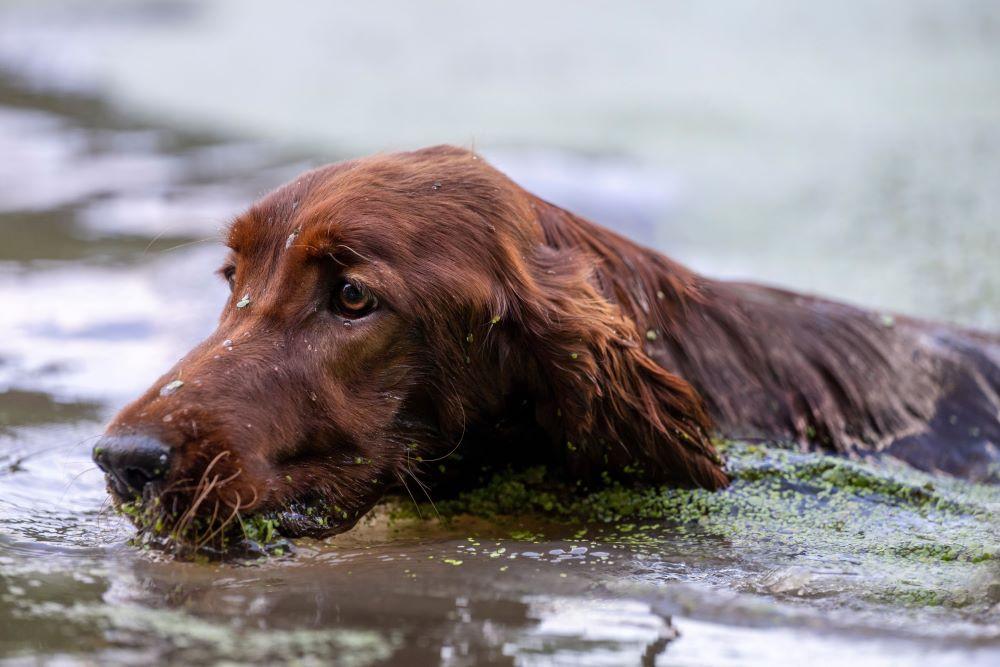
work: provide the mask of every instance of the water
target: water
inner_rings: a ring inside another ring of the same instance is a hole
[[[1000,17],[992,3],[846,3],[808,13],[778,2],[763,8],[733,1],[714,9],[663,2],[641,14],[618,3],[583,3],[574,14],[512,2],[482,17],[461,3],[370,3],[347,11],[323,2],[265,14],[264,2],[209,2],[6,3],[0,6],[0,378],[0,659],[12,662],[257,662],[451,664],[798,664],[802,662],[996,664],[1000,657],[1000,574],[995,561],[891,560],[865,555],[865,544],[828,529],[795,543],[781,526],[742,520],[737,534],[710,523],[685,531],[658,520],[623,534],[620,521],[596,525],[520,520],[390,521],[383,512],[353,532],[321,543],[302,541],[294,557],[247,564],[184,564],[127,545],[133,529],[108,510],[101,476],[89,460],[90,444],[108,418],[212,327],[226,289],[210,275],[222,257],[217,231],[250,200],[309,166],[353,154],[443,140],[476,145],[530,188],[715,274],[756,277],[876,306],[996,328],[1000,317]],[[946,492],[974,504],[981,513],[936,517],[887,497],[846,496],[885,524],[886,542],[997,546],[995,493],[959,486]],[[929,604],[925,594],[944,591],[949,602]],[[820,496],[807,487],[797,491],[804,503]]]

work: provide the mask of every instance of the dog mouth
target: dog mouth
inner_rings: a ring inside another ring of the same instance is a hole
[[[272,463],[264,464],[235,455],[226,447],[199,466],[181,468],[176,466],[165,475],[127,475],[145,459],[134,461],[121,455],[110,463],[105,454],[95,451],[95,459],[106,473],[107,488],[115,510],[127,517],[137,530],[131,542],[134,546],[166,553],[181,559],[233,559],[287,555],[293,551],[291,540],[299,538],[322,539],[351,529],[383,497],[383,484],[371,484],[362,489],[348,474],[370,465],[370,461],[359,457],[345,464],[340,477],[310,459],[297,462],[297,467]],[[126,454],[151,448],[147,440],[127,441]],[[335,478],[337,483],[316,484],[314,480]]]
[[[295,500],[281,507],[258,506],[246,511],[223,502],[184,498],[160,484],[149,484],[141,492],[126,500],[116,492],[111,493],[115,510],[127,517],[137,530],[130,543],[139,548],[158,551],[183,560],[235,560],[287,556],[294,552],[293,539],[302,538],[322,539],[351,529],[365,512],[346,510],[339,505],[319,498]]]

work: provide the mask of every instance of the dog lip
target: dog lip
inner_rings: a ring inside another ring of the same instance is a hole
[[[117,502],[130,502],[139,499],[144,503],[149,502],[161,495],[166,485],[161,481],[151,482],[145,485],[140,493],[135,490],[110,472],[106,472],[105,477],[109,492]]]
[[[130,496],[130,489],[128,485],[117,477],[113,472],[105,470],[105,478],[110,491],[118,500],[123,501],[127,500]]]
[[[309,537],[320,539],[346,532],[353,528],[367,512],[359,512],[357,516],[346,519],[332,520],[322,523],[317,518],[295,511],[287,510],[277,514],[278,526],[278,531],[282,536],[290,538]]]

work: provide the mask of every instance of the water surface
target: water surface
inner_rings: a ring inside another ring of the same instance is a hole
[[[129,546],[132,528],[109,510],[101,476],[89,460],[90,445],[106,420],[212,328],[226,288],[210,274],[223,256],[217,233],[248,201],[313,164],[383,148],[442,140],[477,145],[529,187],[712,273],[764,278],[877,306],[996,328],[1000,319],[1000,84],[996,10],[988,3],[903,3],[877,10],[852,3],[813,15],[729,6],[726,12],[665,3],[650,18],[614,4],[583,3],[569,33],[554,35],[545,22],[565,17],[544,9],[531,26],[515,27],[520,2],[491,21],[440,2],[435,26],[420,22],[407,3],[375,3],[346,13],[325,3],[265,14],[262,2],[7,3],[0,10],[0,407],[0,659],[14,663],[257,662],[297,659],[308,664],[789,664],[837,662],[986,665],[1000,662],[1000,579],[996,491],[859,464],[847,471],[779,450],[738,450],[746,470],[767,470],[720,499],[626,499],[585,516],[555,515],[539,505],[527,516],[391,521],[385,508],[354,532],[323,542],[301,541],[294,556],[252,563],[186,564]],[[459,55],[411,27],[453,33],[468,21],[477,27],[459,40]],[[483,43],[516,61],[513,71],[486,57]],[[603,47],[589,51],[574,47],[588,35]],[[499,492],[478,509],[492,515]]]

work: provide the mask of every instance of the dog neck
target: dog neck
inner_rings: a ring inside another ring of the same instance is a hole
[[[661,366],[689,383],[705,403],[720,435],[738,438],[764,438],[818,444],[847,452],[859,445],[883,447],[902,436],[918,432],[934,414],[940,391],[925,362],[914,358],[906,346],[900,344],[900,332],[889,319],[849,306],[755,284],[711,280],[660,254],[546,202],[536,204],[546,244],[553,247],[579,250],[594,258],[593,282],[600,292],[634,321],[648,355]],[[913,325],[905,319],[899,326]]]

